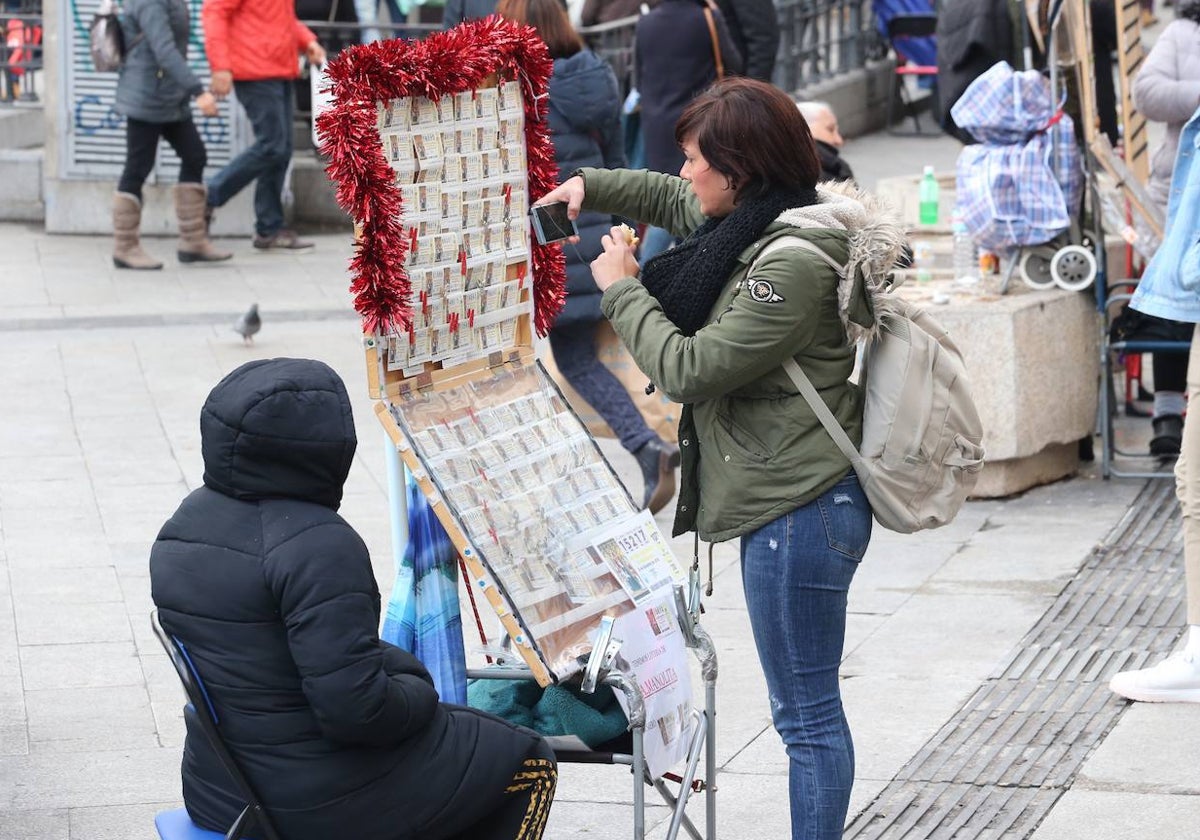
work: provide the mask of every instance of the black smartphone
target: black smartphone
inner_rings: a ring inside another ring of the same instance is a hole
[[[530,210],[534,232],[538,242],[544,245],[562,241],[579,234],[576,223],[568,217],[568,205],[565,201],[547,204],[533,206]]]

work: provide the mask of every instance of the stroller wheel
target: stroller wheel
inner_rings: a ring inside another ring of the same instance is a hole
[[[1050,269],[1054,284],[1068,291],[1081,291],[1089,287],[1095,279],[1098,268],[1095,256],[1089,249],[1078,245],[1069,245],[1060,249],[1051,260]]]
[[[1046,290],[1054,287],[1055,281],[1050,269],[1051,263],[1051,258],[1035,249],[1027,249],[1022,252],[1019,264],[1019,268],[1022,278],[1026,285],[1035,290]]]

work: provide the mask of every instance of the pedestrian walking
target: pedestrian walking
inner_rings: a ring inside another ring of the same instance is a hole
[[[1134,105],[1147,119],[1165,123],[1167,128],[1153,154],[1147,191],[1165,214],[1168,207],[1172,174],[1183,126],[1200,105],[1200,0],[1180,0],[1176,17],[1161,33],[1137,73],[1132,89]],[[1160,352],[1151,355],[1154,385],[1150,454],[1167,457],[1179,455],[1182,443],[1189,361],[1184,354]],[[1168,322],[1158,324],[1159,329],[1186,339],[1191,335],[1190,327]]]
[[[841,839],[854,775],[853,747],[841,700],[838,672],[844,644],[848,588],[871,537],[872,511],[852,468],[781,365],[791,357],[801,366],[856,447],[862,435],[862,394],[848,379],[854,364],[854,341],[876,329],[873,305],[903,243],[902,231],[868,209],[865,197],[848,185],[816,189],[821,170],[812,138],[794,102],[779,89],[757,80],[734,78],[717,83],[687,107],[675,130],[686,159],[679,178],[644,171],[585,169],[542,199],[568,202],[571,212],[597,208],[656,224],[686,238],[679,246],[640,266],[617,227],[603,240],[604,253],[591,265],[605,312],[642,370],[668,397],[680,403],[681,484],[673,535],[695,530],[700,538],[715,542],[740,537],[741,571],[751,625],[768,688],[774,722],[790,756],[789,791],[792,840]],[[820,257],[798,247],[780,247],[757,259],[768,244],[782,236],[802,238],[850,271],[836,272]]]
[[[583,212],[576,221],[581,238],[576,246],[566,248],[567,300],[548,336],[556,365],[573,388],[605,419],[625,450],[635,457],[642,473],[644,490],[642,505],[655,514],[674,497],[679,450],[651,430],[622,383],[596,356],[596,332],[604,317],[600,309],[600,293],[591,277],[590,264],[602,252],[601,239],[618,220],[606,213]],[[622,168],[626,165],[620,119],[622,102],[615,74],[608,64],[589,49],[572,26],[560,0],[501,0],[496,11],[501,17],[534,27],[546,43],[554,63],[549,85],[548,121],[561,181],[579,167]]]
[[[1200,297],[1197,293],[1197,241],[1200,237],[1200,167],[1196,160],[1196,150],[1200,141],[1200,109],[1195,112],[1179,134],[1164,240],[1146,268],[1130,302],[1131,309],[1164,319],[1195,324],[1186,373],[1188,411],[1182,425],[1181,453],[1175,465],[1176,493],[1181,507],[1187,626],[1184,648],[1152,667],[1115,674],[1109,685],[1114,692],[1129,699],[1148,702],[1200,702],[1200,407],[1200,339],[1194,330],[1200,330]]]
[[[781,37],[777,10],[773,0],[715,0],[716,5],[722,13],[727,24],[732,42],[741,57],[742,69],[730,72],[744,73],[748,77],[768,82],[772,79]]]
[[[282,837],[292,840],[327,840],[351,833],[355,840],[443,840],[538,840],[544,830],[557,779],[554,753],[539,734],[474,709],[441,703],[427,669],[414,655],[379,640],[380,598],[366,544],[337,512],[357,445],[350,400],[340,376],[322,362],[305,359],[268,359],[245,363],[221,380],[210,393],[200,415],[203,485],[188,495],[160,531],[149,556],[151,594],[164,629],[184,646],[220,717],[221,733]],[[240,792],[194,719],[188,716],[182,768],[184,802],[194,823],[223,834],[245,806]]]
[[[722,13],[703,0],[664,0],[637,21],[634,44],[636,75],[640,100],[640,125],[644,140],[645,168],[668,175],[678,173],[684,162],[683,153],[675,139],[675,125],[687,105],[702,91],[723,75],[740,73],[743,66],[742,55],[734,43]],[[661,228],[651,227],[646,231],[641,253],[643,260],[649,260],[671,247],[675,239]]]
[[[166,139],[181,160],[179,182],[173,190],[180,237],[176,255],[181,262],[208,262],[228,259],[232,254],[216,250],[208,239],[204,221],[206,198],[203,173],[207,161],[206,149],[192,118],[191,100],[205,116],[217,116],[217,101],[191,70],[186,60],[190,23],[186,0],[128,0],[123,10],[122,28],[127,50],[117,83],[116,110],[126,117],[126,159],[113,199],[112,216],[114,235],[113,263],[117,268],[161,270],[163,264],[142,249],[140,239],[143,187],[155,164],[160,139]]]
[[[266,251],[307,249],[313,246],[285,226],[282,198],[285,179],[293,152],[294,81],[299,75],[298,55],[303,53],[312,66],[323,66],[327,55],[314,34],[297,19],[292,0],[204,0],[202,11],[205,33],[205,45],[212,72],[211,90],[221,99],[233,91],[251,123],[256,142],[237,156],[209,181],[207,217],[254,181],[255,248]]]

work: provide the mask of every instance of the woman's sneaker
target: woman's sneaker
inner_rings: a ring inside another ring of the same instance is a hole
[[[1145,702],[1187,702],[1200,703],[1200,657],[1188,650],[1181,650],[1155,666],[1139,670],[1122,672],[1115,675],[1110,682],[1111,690],[1127,699]]]
[[[256,249],[268,251],[272,250],[289,251],[306,250],[315,247],[313,242],[300,239],[294,231],[284,228],[269,236],[256,235],[253,244]]]

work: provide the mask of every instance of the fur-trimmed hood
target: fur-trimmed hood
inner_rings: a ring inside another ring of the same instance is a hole
[[[848,251],[845,273],[839,286],[839,311],[851,342],[864,338],[873,338],[878,329],[879,319],[894,308],[890,291],[890,278],[906,244],[904,230],[892,208],[880,198],[858,188],[850,182],[828,182],[818,185],[818,204],[784,210],[774,222],[796,229],[846,230]],[[866,316],[856,310],[855,301],[864,300],[868,309]]]

